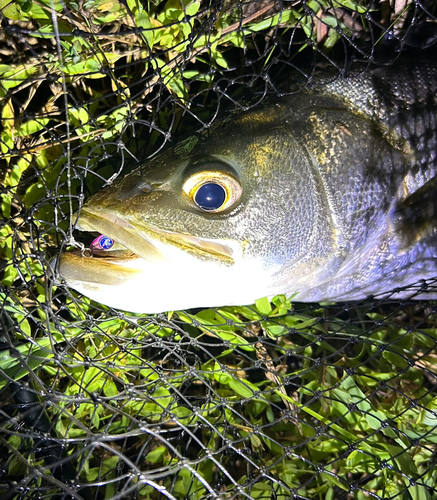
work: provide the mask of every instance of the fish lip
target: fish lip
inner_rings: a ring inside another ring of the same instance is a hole
[[[208,256],[225,262],[229,264],[234,263],[233,253],[233,249],[224,243],[181,233],[168,231],[156,228],[152,226],[148,226],[148,233],[155,236],[162,241],[166,242],[191,253],[197,253],[203,256]]]
[[[181,233],[164,230],[156,227],[149,223],[142,223],[142,231],[137,230],[128,220],[107,210],[101,209],[97,210],[84,206],[78,220],[78,229],[84,231],[96,231],[104,234],[124,246],[136,256],[148,261],[167,260],[158,248],[159,242],[172,245],[200,257],[212,258],[228,264],[234,264],[234,250],[224,242],[199,237]],[[113,262],[122,264],[123,258],[111,256],[109,251],[107,256],[102,257]],[[128,235],[133,244],[127,244],[123,241]],[[120,241],[120,234],[126,237]]]
[[[95,221],[100,219],[103,221],[110,222],[114,224],[119,227],[128,228],[132,228],[131,224],[130,224],[124,219],[120,217],[116,216],[112,212],[102,209],[92,209],[91,207],[83,206],[80,212],[77,223],[77,228],[81,231],[89,232],[98,231],[94,226]],[[90,214],[91,216],[91,224],[90,221]]]

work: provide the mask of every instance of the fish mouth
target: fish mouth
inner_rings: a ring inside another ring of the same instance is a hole
[[[83,207],[78,222],[78,230],[103,234],[114,240],[124,250],[112,251],[90,251],[86,254],[82,253],[82,257],[88,257],[122,265],[128,260],[141,258],[150,263],[166,261],[165,248],[169,245],[176,247],[200,259],[216,260],[229,265],[234,264],[233,249],[224,242],[217,240],[211,240],[191,235],[163,230],[142,222],[140,227],[136,227],[119,215],[99,209]]]

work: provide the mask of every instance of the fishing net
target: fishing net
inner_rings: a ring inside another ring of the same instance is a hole
[[[403,0],[377,2],[348,0],[275,1],[131,0],[0,0],[1,211],[0,240],[1,267],[0,400],[0,498],[5,499],[305,499],[437,499],[437,303],[423,298],[429,290],[437,291],[437,281],[425,280],[411,285],[401,300],[397,290],[357,302],[337,304],[301,304],[281,296],[252,305],[145,315],[122,312],[96,303],[53,280],[48,269],[53,259],[69,246],[80,246],[74,215],[90,195],[189,132],[208,129],[224,111],[254,107],[269,94],[277,94],[290,79],[302,90],[320,66],[343,74],[356,64],[372,67],[392,63],[405,54],[434,56],[437,36],[437,10],[434,2]]]

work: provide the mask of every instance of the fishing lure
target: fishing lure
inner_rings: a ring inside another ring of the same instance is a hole
[[[91,251],[92,250],[108,250],[112,248],[114,244],[114,241],[110,238],[104,235],[99,235],[98,237],[94,239],[90,246]]]

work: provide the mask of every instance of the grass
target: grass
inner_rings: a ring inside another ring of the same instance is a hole
[[[0,365],[2,396],[2,491],[12,478],[23,490],[13,498],[29,498],[38,491],[48,497],[68,487],[84,498],[205,498],[214,492],[225,498],[364,498],[432,499],[437,496],[435,463],[437,418],[436,373],[437,314],[434,304],[391,301],[345,305],[299,305],[280,295],[271,303],[264,299],[251,306],[168,313],[151,317],[114,311],[54,285],[44,276],[49,260],[72,235],[71,215],[84,199],[138,158],[142,160],[164,144],[186,122],[193,129],[209,124],[219,109],[220,99],[261,72],[273,73],[275,57],[292,63],[308,47],[327,58],[339,44],[370,32],[366,2],[336,2],[334,12],[328,2],[291,3],[277,13],[267,1],[255,9],[225,4],[218,16],[208,3],[113,1],[62,2],[0,1],[7,28],[0,43],[5,64],[0,64],[1,148],[2,173],[0,247],[3,262],[1,290],[3,337]],[[41,436],[22,421],[27,410],[14,405],[12,383],[26,384],[39,396],[41,407],[53,423],[52,436],[60,439],[78,471],[77,486],[56,484],[36,444]],[[294,42],[294,52],[285,56],[283,46],[273,43],[277,37]],[[244,81],[240,58],[249,63],[250,78]],[[397,17],[387,17],[387,25],[397,26]]]

